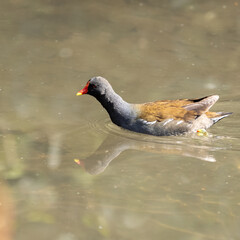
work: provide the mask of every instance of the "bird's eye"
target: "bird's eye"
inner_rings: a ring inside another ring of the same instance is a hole
[[[93,84],[92,83],[92,88],[96,88],[97,86]]]

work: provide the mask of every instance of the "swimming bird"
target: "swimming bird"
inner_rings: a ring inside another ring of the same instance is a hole
[[[113,89],[109,82],[104,78],[99,76],[91,78],[86,84],[85,87],[76,94],[77,96],[87,94],[96,98],[107,111],[113,123],[121,127],[135,132],[159,136],[179,135],[189,133],[193,133],[199,131],[199,129],[207,129],[220,120],[230,115],[232,112],[209,112],[209,110],[216,102],[219,98],[218,94],[195,99],[164,100],[157,101],[138,104],[129,103],[123,100]]]

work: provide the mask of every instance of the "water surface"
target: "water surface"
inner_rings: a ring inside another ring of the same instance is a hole
[[[240,22],[239,1],[153,1],[42,1],[13,1],[2,2],[0,20],[1,42],[0,68],[1,72],[0,87],[1,110],[0,127],[0,155],[0,238],[6,240],[54,239],[58,240],[133,239],[214,239],[222,240],[240,239],[240,200],[239,187],[240,177],[239,90]],[[121,96],[127,101],[137,103],[162,99],[190,98],[216,94],[220,94],[220,99],[214,107],[216,111],[235,112],[232,116],[223,120],[211,128],[208,136],[153,137],[130,132],[113,125],[99,103],[89,96],[75,97],[76,92],[81,89],[89,78],[97,75],[105,76]]]

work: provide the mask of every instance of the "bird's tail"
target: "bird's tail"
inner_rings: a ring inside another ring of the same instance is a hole
[[[226,112],[228,113],[222,112],[218,112],[216,113],[217,115],[211,118],[213,120],[213,124],[217,123],[218,121],[226,117],[227,117],[233,113],[231,112]]]

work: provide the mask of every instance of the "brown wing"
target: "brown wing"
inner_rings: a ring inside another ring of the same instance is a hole
[[[143,119],[147,121],[154,121],[156,120],[160,122],[167,119],[171,118],[177,120],[191,121],[195,119],[202,114],[207,112],[211,107],[219,98],[217,95],[213,95],[198,99],[191,99],[171,100],[159,101],[142,104],[137,105],[137,108],[139,108],[139,118]]]

